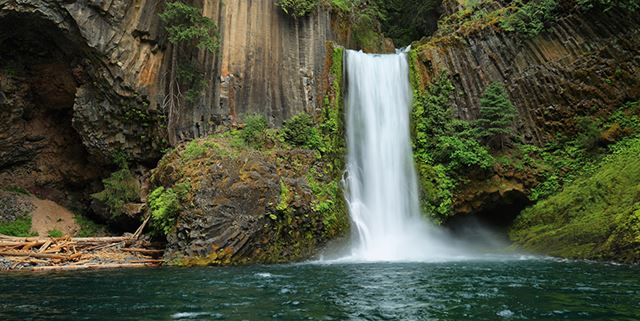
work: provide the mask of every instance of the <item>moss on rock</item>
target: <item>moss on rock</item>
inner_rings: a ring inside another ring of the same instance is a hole
[[[560,192],[524,211],[516,221],[510,232],[510,236],[516,244],[529,251],[570,258],[603,259],[630,262],[640,262],[640,162],[638,158],[640,151],[640,139],[636,138],[619,143],[613,148],[614,152],[605,158],[596,166],[568,185]]]

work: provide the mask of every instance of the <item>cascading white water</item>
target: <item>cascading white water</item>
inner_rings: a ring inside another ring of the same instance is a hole
[[[404,52],[388,55],[372,55],[349,50],[346,57],[348,86],[347,101],[347,144],[348,150],[346,187],[353,232],[350,254],[343,260],[362,261],[425,261],[438,260],[458,253],[446,244],[445,235],[426,221],[421,214],[419,204],[418,183],[413,161],[410,131],[410,112],[412,96],[409,80],[409,71],[407,58]]]

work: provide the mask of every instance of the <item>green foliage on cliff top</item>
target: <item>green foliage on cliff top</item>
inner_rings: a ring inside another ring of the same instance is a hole
[[[570,258],[611,259],[633,262],[640,262],[640,162],[637,157],[640,153],[640,138],[635,138],[624,141],[613,146],[611,154],[598,163],[592,171],[588,171],[571,183],[565,186],[562,191],[526,210],[519,216],[510,232],[510,237],[526,250]]]
[[[278,0],[275,4],[279,7],[286,13],[296,18],[303,17],[309,14],[315,10],[318,6],[320,2],[319,0]]]
[[[160,15],[161,20],[166,24],[166,29],[169,36],[169,41],[175,44],[189,42],[194,42],[198,48],[205,49],[211,52],[215,52],[219,45],[217,38],[217,28],[214,22],[209,18],[203,16],[201,10],[193,6],[187,4],[181,1],[166,2],[164,11]]]
[[[118,171],[112,173],[109,177],[103,180],[104,190],[100,192],[92,194],[91,197],[107,206],[110,212],[113,217],[123,214],[123,208],[125,204],[139,200],[140,184],[129,168],[126,165]]]
[[[36,235],[38,234],[31,231],[32,224],[32,220],[30,216],[27,215],[19,217],[13,221],[2,223],[0,225],[0,234],[11,236],[22,237],[38,236]]]
[[[536,36],[545,29],[545,23],[553,19],[553,13],[556,9],[558,5],[557,0],[536,0],[530,1],[516,0],[511,6],[516,8],[501,21],[500,26],[507,31],[514,31],[522,33],[530,37]]]

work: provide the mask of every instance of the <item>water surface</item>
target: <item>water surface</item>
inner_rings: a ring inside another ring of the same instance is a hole
[[[640,267],[597,263],[530,259],[436,263],[389,263],[320,265],[316,264],[185,269],[175,268],[112,271],[18,274],[0,274],[0,320],[640,320]]]

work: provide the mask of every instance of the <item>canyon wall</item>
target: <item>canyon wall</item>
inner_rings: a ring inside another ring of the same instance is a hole
[[[447,71],[453,80],[456,90],[453,100],[457,115],[463,119],[476,119],[479,113],[480,98],[487,85],[494,81],[503,83],[519,113],[519,129],[527,142],[542,143],[547,141],[557,132],[574,133],[575,116],[608,111],[624,102],[640,96],[640,82],[636,74],[640,71],[640,13],[615,8],[605,11],[596,9],[581,13],[577,9],[564,8],[558,18],[546,24],[545,30],[537,36],[532,38],[522,34],[504,31],[494,22],[478,28],[459,26],[452,32],[446,33],[441,31],[417,46],[424,76],[428,83],[443,71]],[[462,8],[457,1],[444,1],[445,10],[450,14]],[[485,8],[489,12],[501,7],[495,2]]]

